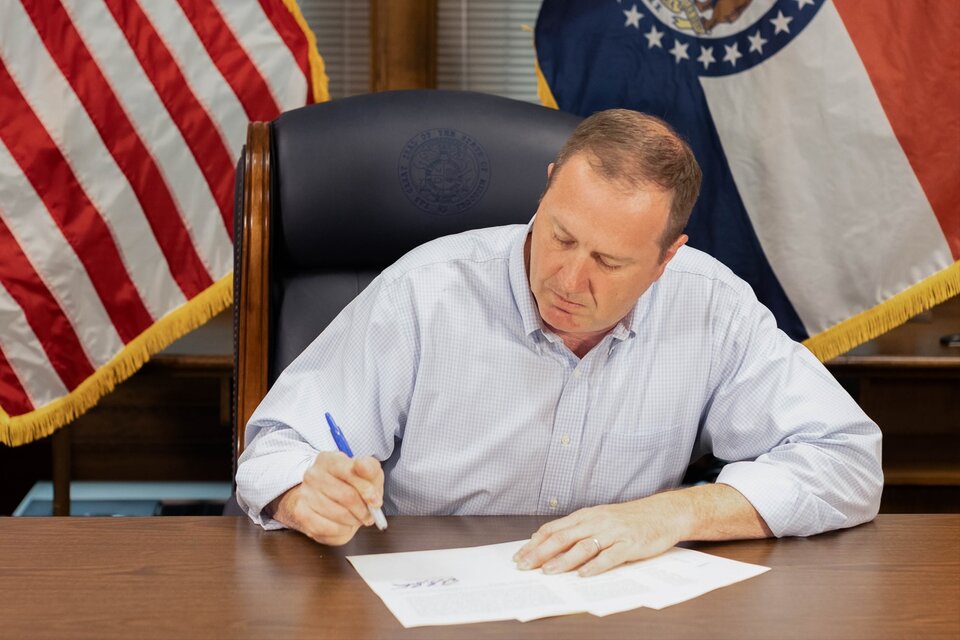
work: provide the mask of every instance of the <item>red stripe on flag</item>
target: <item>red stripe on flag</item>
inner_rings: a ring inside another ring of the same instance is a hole
[[[960,180],[957,173],[960,168],[960,38],[960,4],[938,0],[872,0],[836,0],[835,5],[863,62],[893,129],[910,162],[946,236],[955,260],[960,258]]]
[[[180,7],[191,23],[197,35],[219,71],[227,81],[242,104],[249,120],[272,120],[280,113],[280,109],[273,97],[265,80],[211,0],[179,0]]]
[[[39,8],[36,2],[26,1],[24,5],[48,51],[80,100],[114,159],[134,191],[172,274],[186,298],[190,299],[212,285],[213,281],[197,252],[168,187],[153,158],[134,127],[112,89],[73,25],[69,16],[60,3]]]
[[[33,410],[33,405],[15,373],[4,354],[0,348],[0,401],[4,410],[8,415],[13,416],[25,414]]]
[[[4,64],[0,60],[0,137],[43,202],[85,268],[122,341],[129,342],[152,324],[153,319],[141,299],[128,274],[109,230],[99,213],[87,197],[63,155],[25,99]]]
[[[89,361],[73,328],[58,302],[52,295],[34,269],[5,223],[0,218],[0,255],[4,256],[0,263],[0,281],[24,312],[27,321],[40,343],[55,371],[69,390],[74,389],[94,372],[94,367]]]
[[[105,0],[106,5],[123,32],[133,51],[184,138],[204,176],[219,207],[222,219],[228,233],[232,238],[232,189],[234,168],[230,153],[218,134],[217,126],[194,94],[171,53],[154,27],[137,3],[124,0]]]
[[[280,2],[273,0],[259,0],[261,7],[275,29],[290,51],[307,80],[307,94],[305,98],[306,103],[314,103],[313,97],[314,93],[312,75],[310,70],[308,41],[303,31],[290,11]]]

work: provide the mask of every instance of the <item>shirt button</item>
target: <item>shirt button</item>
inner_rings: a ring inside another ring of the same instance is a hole
[[[551,497],[549,500],[548,504],[551,509],[555,509],[557,508],[559,503],[556,497]]]
[[[565,445],[569,445],[570,441],[570,439],[569,435],[563,435],[560,439],[561,444],[567,446]]]
[[[573,377],[575,378],[579,378],[581,377],[581,373],[580,369],[575,369],[573,373]]]

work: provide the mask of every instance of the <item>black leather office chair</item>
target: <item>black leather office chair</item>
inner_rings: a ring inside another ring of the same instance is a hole
[[[245,423],[279,374],[379,272],[409,250],[436,237],[482,227],[527,222],[535,211],[546,180],[546,169],[580,118],[520,101],[477,93],[441,91],[399,91],[358,96],[305,107],[281,115],[271,123],[252,123],[237,173],[235,217],[235,384],[234,413],[236,455],[243,451]]]

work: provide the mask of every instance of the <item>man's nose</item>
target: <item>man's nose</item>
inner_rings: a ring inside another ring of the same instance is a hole
[[[580,293],[588,289],[589,285],[589,265],[586,259],[578,256],[570,259],[565,263],[561,273],[561,284],[565,290],[564,293]]]

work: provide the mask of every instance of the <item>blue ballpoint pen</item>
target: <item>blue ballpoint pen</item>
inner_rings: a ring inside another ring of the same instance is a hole
[[[355,457],[344,435],[334,420],[331,414],[328,411],[325,415],[331,434],[339,450],[351,458]],[[373,518],[378,529],[382,531],[387,528],[387,521],[381,509],[380,508],[367,505],[369,511]]]

